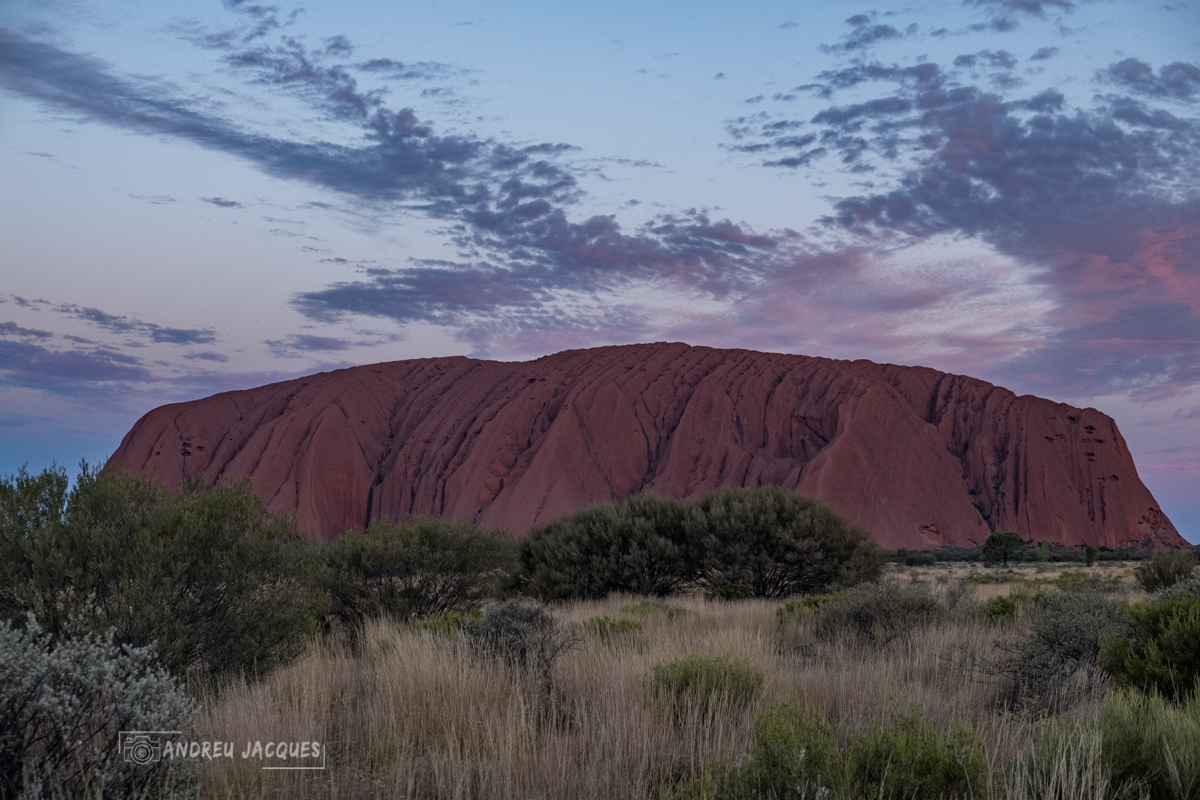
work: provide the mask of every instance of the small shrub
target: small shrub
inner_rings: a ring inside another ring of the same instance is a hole
[[[764,680],[762,671],[744,659],[722,656],[706,656],[695,654],[682,657],[669,662],[655,663],[649,678],[650,686],[658,694],[674,700],[693,699],[706,708],[718,697],[725,698],[735,703],[748,703],[761,688]]]
[[[197,708],[174,678],[155,664],[151,649],[116,645],[111,635],[51,638],[31,615],[22,630],[0,621],[0,798],[33,797],[105,797],[172,798],[197,796],[197,762],[168,759],[141,764],[126,760],[118,734],[123,731],[191,731]]]
[[[545,605],[508,602],[487,609],[479,620],[464,619],[461,629],[471,648],[481,655],[500,660],[512,668],[529,675],[547,692],[551,691],[554,666],[560,656],[580,643],[579,637],[566,632]]]
[[[1190,691],[1200,675],[1200,578],[1193,578],[1159,591],[1146,601],[1129,606],[1126,613],[1127,628],[1124,632],[1115,631],[1103,639],[1101,666],[1120,685],[1138,688],[1177,698]]]
[[[613,618],[601,615],[589,618],[583,622],[582,626],[586,635],[608,644],[616,644],[629,643],[635,641],[642,630],[642,625],[638,621],[627,618]]]
[[[777,617],[780,621],[815,616],[817,610],[829,603],[844,597],[845,592],[833,592],[835,593],[812,594],[787,599],[776,612]]]
[[[901,638],[938,621],[946,616],[945,607],[922,585],[903,586],[885,584],[878,586],[867,586],[831,595],[816,608],[816,635],[824,640],[848,636],[863,642],[882,644]]]
[[[823,716],[813,710],[801,711],[793,702],[781,701],[756,719],[750,746],[732,767],[722,762],[710,765],[699,780],[675,797],[720,800],[757,800],[762,797],[777,800],[800,800],[842,796],[845,783],[845,764],[835,742],[833,728]]]
[[[1197,800],[1200,796],[1200,699],[1194,694],[1177,707],[1156,694],[1145,694],[1119,689],[1107,697],[1100,715],[1104,760],[1121,797],[1149,797],[1158,800]]]
[[[1084,552],[1083,552],[1085,565],[1089,567],[1093,566],[1096,562],[1099,556],[1099,551],[1095,546],[1089,545],[1085,547]]]
[[[1193,552],[1178,550],[1154,553],[1149,560],[1135,567],[1134,575],[1139,584],[1148,592],[1153,592],[1167,588],[1182,580],[1187,579],[1197,567],[1197,557]]]
[[[908,799],[913,798],[968,798],[986,796],[986,765],[982,747],[968,730],[961,729],[945,737],[926,725],[918,713],[898,717],[888,726],[852,735],[848,756],[848,771],[857,797]]]

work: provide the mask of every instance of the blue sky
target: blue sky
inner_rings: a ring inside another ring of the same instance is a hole
[[[1200,4],[1186,3],[978,0],[875,5],[841,1],[802,3],[465,3],[37,2],[5,0],[0,15],[0,351],[0,472],[105,458],[140,414],[157,405],[353,364],[452,354],[524,360],[567,348],[661,340],[929,366],[1109,413],[1118,420],[1144,479],[1187,539],[1200,540]]]

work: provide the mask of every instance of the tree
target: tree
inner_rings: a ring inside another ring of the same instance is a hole
[[[998,561],[1007,566],[1010,558],[1020,549],[1027,544],[1018,533],[1013,531],[1004,531],[991,534],[985,543],[983,550],[984,560],[993,565]]]
[[[84,464],[73,490],[67,491],[66,472],[53,467],[34,478],[23,471],[0,482],[0,617],[20,626],[31,611],[51,637],[113,632],[117,645],[153,646],[163,665],[179,676],[191,669],[211,675],[262,672],[299,654],[327,609],[328,596],[314,588],[311,547],[299,537],[294,518],[273,513],[246,483],[220,483],[211,489],[194,482],[174,492],[148,478],[89,468]]]

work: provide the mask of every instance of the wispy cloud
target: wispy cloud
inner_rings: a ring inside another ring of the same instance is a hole
[[[896,175],[891,190],[841,199],[825,222],[832,228],[865,236],[900,235],[917,241],[944,234],[973,236],[1039,271],[1037,281],[1054,304],[1051,335],[1043,345],[1007,362],[997,371],[1080,397],[1118,390],[1146,397],[1177,393],[1200,381],[1200,201],[1193,191],[1200,174],[1200,120],[1131,96],[1106,96],[1089,108],[1073,107],[1055,90],[1017,99],[964,82],[964,72],[983,64],[1011,68],[1016,60],[1007,53],[984,52],[959,58],[952,70],[930,63],[904,67],[867,62],[820,74],[816,93],[831,98],[845,87],[882,86],[879,97],[846,105],[831,105],[804,121],[766,116],[733,120],[734,150],[778,155],[764,160],[764,166],[800,166],[835,156],[847,170]],[[1150,98],[1191,99],[1191,71],[1172,65],[1155,74],[1147,65],[1127,60],[1103,70],[1100,77]],[[796,123],[781,136],[780,122]]]

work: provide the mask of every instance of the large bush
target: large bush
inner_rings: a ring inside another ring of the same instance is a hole
[[[445,521],[434,517],[419,517],[399,526],[375,521],[366,531],[349,532],[320,547],[326,569],[323,582],[332,599],[331,615],[353,629],[366,619],[385,614],[404,619],[468,610],[494,594],[516,569],[516,546],[510,537],[502,531],[480,531],[469,523]]]
[[[183,738],[190,736],[196,709],[176,680],[155,665],[151,649],[116,645],[111,636],[50,637],[31,615],[22,629],[0,621],[0,773],[0,798],[33,797],[99,797],[176,798],[196,795],[197,762],[149,759],[150,764],[128,760],[120,734],[124,731],[180,731]]]
[[[1128,630],[1123,634],[1113,633],[1103,640],[1101,665],[1119,684],[1157,692],[1167,696],[1178,698],[1193,690],[1200,675],[1200,578],[1192,578],[1160,591],[1146,601],[1129,606],[1126,615]]]
[[[212,674],[263,671],[298,654],[317,627],[329,600],[313,587],[313,553],[298,535],[294,519],[271,512],[246,483],[222,483],[209,490],[195,483],[172,492],[153,480],[85,466],[71,491],[64,471],[52,468],[35,477],[22,472],[0,482],[0,616],[21,625],[27,612],[33,612],[51,636],[112,631],[117,644],[154,646],[162,663],[178,675],[190,669]]]
[[[700,565],[703,523],[697,507],[690,502],[668,500],[654,495],[638,495],[622,501],[596,504],[532,530],[522,546],[521,559],[529,593],[546,600],[602,598],[615,591],[664,597],[684,588],[694,579]]]
[[[533,530],[521,549],[521,561],[529,593],[547,600],[603,597],[614,591],[664,596],[688,588],[700,588],[714,598],[779,597],[851,586],[878,579],[884,568],[885,554],[862,529],[850,526],[822,502],[776,487],[719,489],[697,502],[668,500],[647,494],[619,502],[597,504]]]
[[[884,570],[885,554],[863,529],[850,526],[824,502],[773,486],[748,489],[720,489],[706,496],[698,504],[704,519],[705,555],[698,583],[712,594],[730,586],[744,587],[752,596],[778,598],[851,586],[878,579]]]

